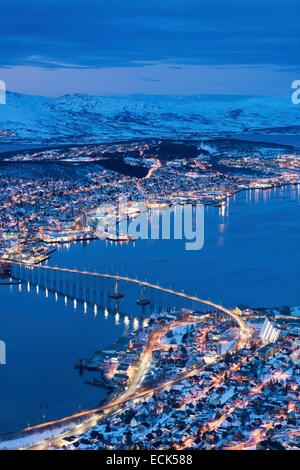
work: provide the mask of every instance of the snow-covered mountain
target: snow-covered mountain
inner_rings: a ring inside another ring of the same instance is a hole
[[[97,141],[149,137],[186,137],[206,135],[214,133],[243,132],[249,130],[268,129],[270,133],[276,128],[277,132],[300,133],[300,106],[293,105],[289,96],[277,98],[269,97],[244,97],[204,95],[196,96],[143,96],[137,95],[122,97],[100,97],[80,94],[66,95],[56,98],[42,97],[8,92],[6,105],[0,105],[0,141],[53,141],[57,142],[68,141],[83,141],[89,139]]]

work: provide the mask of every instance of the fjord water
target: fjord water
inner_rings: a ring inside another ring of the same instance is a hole
[[[299,214],[300,186],[290,186],[264,191],[244,191],[229,199],[225,208],[205,207],[205,238],[203,250],[197,251],[185,251],[185,240],[142,240],[126,245],[112,245],[98,240],[85,244],[77,243],[68,247],[62,246],[52,255],[48,265],[95,269],[100,272],[126,274],[190,293],[197,293],[204,298],[210,298],[229,306],[244,304],[252,306],[300,305],[299,284],[300,253],[299,248],[300,220]],[[4,432],[65,415],[82,408],[93,406],[106,396],[105,390],[84,384],[85,377],[80,377],[74,366],[78,358],[91,356],[95,350],[109,346],[114,339],[122,335],[124,331],[124,321],[117,321],[111,312],[106,319],[102,309],[96,316],[91,306],[86,309],[79,303],[75,310],[71,300],[65,306],[64,299],[42,290],[38,293],[32,285],[29,291],[24,283],[20,291],[20,286],[0,286],[0,338],[7,343],[7,364],[0,367],[0,432]],[[126,309],[126,289],[123,285],[125,298],[119,309]]]
[[[1,305],[0,310],[0,338],[5,341],[7,350],[6,365],[0,366],[0,433],[18,429],[47,420],[63,416],[87,407],[91,407],[98,403],[106,396],[105,389],[86,385],[83,380],[90,378],[86,373],[82,378],[74,367],[79,358],[86,358],[98,349],[109,345],[112,341],[123,333],[124,327],[116,325],[112,316],[105,319],[103,313],[96,316],[92,310],[84,311],[83,304],[78,304],[76,310],[70,300],[66,307],[62,296],[56,301],[54,294],[49,292],[47,299],[45,290],[40,289],[38,295],[34,286],[27,292],[27,285],[22,284],[22,291],[19,293],[19,286],[0,286]]]
[[[256,307],[260,306],[295,305],[300,304],[300,297],[298,288],[300,252],[299,248],[300,236],[300,186],[287,186],[275,189],[243,191],[228,199],[226,207],[219,208],[211,206],[205,206],[204,239],[204,248],[198,251],[185,251],[185,240],[142,240],[126,245],[114,245],[97,241],[85,245],[76,243],[69,251],[62,248],[55,253],[49,263],[64,266],[95,269],[100,272],[119,273],[143,279],[192,294],[196,293],[203,298],[209,298],[229,305],[245,304]]]

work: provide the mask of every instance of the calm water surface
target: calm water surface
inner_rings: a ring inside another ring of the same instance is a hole
[[[299,212],[300,188],[295,186],[266,191],[254,191],[242,192],[229,200],[226,208],[206,207],[205,212],[205,247],[199,251],[186,251],[183,241],[140,241],[124,246],[112,245],[99,241],[62,247],[49,259],[49,264],[62,266],[87,268],[114,273],[127,274],[175,288],[216,300],[231,306],[242,304],[254,306],[300,305],[299,280],[300,253],[299,246],[300,222]],[[106,318],[101,310],[96,317],[91,306],[85,313],[82,303],[75,310],[71,301],[65,306],[64,299],[49,293],[48,298],[42,289],[38,294],[33,286],[29,293],[26,286],[22,284],[21,293],[19,287],[0,286],[0,337],[7,344],[7,365],[0,367],[0,432],[11,430],[48,419],[59,417],[79,409],[93,406],[106,396],[105,390],[84,384],[84,380],[73,367],[78,357],[89,357],[95,350],[109,346],[112,341],[124,333],[124,324],[122,320],[117,324],[113,313]],[[127,309],[125,299],[121,309]]]

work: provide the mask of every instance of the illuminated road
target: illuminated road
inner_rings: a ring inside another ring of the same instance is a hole
[[[200,322],[200,319],[190,320],[181,319],[181,320],[175,322],[168,325],[164,326],[157,331],[154,331],[150,337],[148,344],[143,353],[138,369],[133,378],[130,382],[126,392],[122,395],[122,399],[126,400],[129,397],[133,396],[136,392],[142,385],[145,376],[149,368],[151,363],[153,350],[157,348],[159,342],[166,334],[169,331],[176,327],[181,326],[188,325],[192,323]]]
[[[165,325],[151,334],[149,340],[142,357],[137,371],[127,390],[114,400],[110,402],[93,409],[82,411],[66,417],[26,428],[10,438],[20,443],[18,448],[24,449],[28,448],[36,450],[42,450],[50,447],[59,448],[67,444],[64,440],[64,438],[80,434],[82,434],[94,426],[102,419],[106,419],[109,415],[122,410],[135,400],[144,400],[144,398],[155,393],[169,388],[173,385],[198,373],[205,369],[205,366],[196,367],[192,370],[186,371],[176,377],[164,383],[148,389],[141,389],[142,382],[151,362],[153,350],[159,346],[159,342],[166,334],[170,330],[176,327],[200,322],[201,318],[194,317],[183,317],[170,325]],[[77,422],[83,418],[83,422]],[[1,443],[3,447],[6,443]]]
[[[41,436],[39,440],[43,440],[40,443],[37,435],[37,440],[38,444],[27,447],[31,450],[45,450],[49,448],[60,448],[69,444],[64,440],[65,438],[84,433],[99,423],[101,419],[106,419],[108,416],[121,411],[131,406],[138,401],[142,401],[149,396],[167,389],[178,383],[204,371],[208,366],[197,366],[192,370],[186,371],[175,378],[151,388],[140,391],[122,401],[120,398],[101,407],[84,412],[82,413],[88,417],[84,423],[80,424],[73,423],[72,428],[64,431],[63,428],[56,437],[45,439]],[[70,416],[52,423],[56,425],[70,420]],[[39,426],[30,429],[37,429],[38,431]],[[45,423],[47,427],[51,423]]]
[[[130,383],[127,390],[117,398],[111,402],[90,410],[83,411],[60,419],[30,427],[20,432],[20,438],[29,434],[34,433],[37,443],[28,443],[23,448],[45,449],[51,446],[60,446],[64,437],[80,433],[81,434],[97,424],[101,418],[101,414],[105,418],[112,413],[123,409],[123,406],[134,400],[143,398],[148,395],[168,388],[178,382],[194,375],[204,369],[204,367],[197,367],[192,370],[187,371],[175,378],[150,389],[144,390],[140,390],[146,373],[150,365],[153,351],[157,345],[158,341],[164,336],[169,329],[193,321],[182,318],[182,319],[170,325],[165,326],[158,330],[154,331],[150,337],[148,344],[143,353],[136,374]],[[246,324],[243,319],[232,310],[214,302],[190,295],[144,281],[124,276],[62,268],[58,267],[44,266],[39,266],[39,269],[78,274],[102,278],[107,278],[131,283],[157,290],[188,300],[207,305],[219,310],[233,318],[237,323],[239,327],[239,338],[237,342],[237,350],[246,346],[253,331]],[[53,437],[44,437],[39,432],[48,429],[59,432],[59,436]],[[82,418],[86,420],[79,424],[75,422]],[[35,269],[31,265],[29,269]],[[68,429],[61,427],[68,426]]]
[[[44,423],[24,430],[24,432],[42,429],[51,425],[60,425],[67,421],[72,424],[72,429],[65,432],[62,431],[58,436],[44,441],[29,447],[33,450],[42,450],[51,447],[59,448],[68,444],[64,439],[71,436],[82,434],[110,415],[121,411],[139,401],[144,401],[145,397],[167,389],[180,382],[204,370],[207,366],[198,366],[191,370],[186,371],[176,377],[156,386],[145,389],[141,389],[142,382],[151,362],[152,352],[159,345],[159,341],[164,337],[167,332],[176,327],[186,325],[193,323],[198,323],[201,319],[192,319],[190,320],[180,320],[168,325],[164,326],[157,331],[153,332],[151,336],[143,357],[139,366],[139,369],[128,389],[117,398],[110,402],[92,410],[88,410],[77,414],[48,423]],[[72,419],[82,416],[87,416],[86,421],[80,424],[72,423]]]
[[[231,309],[227,308],[222,305],[206,299],[203,299],[197,296],[178,291],[145,281],[124,276],[110,274],[85,271],[74,269],[64,268],[53,266],[39,266],[38,269],[48,270],[58,272],[78,274],[95,277],[111,279],[122,281],[134,284],[170,294],[183,299],[207,305],[221,311],[230,316],[236,321],[240,329],[238,349],[242,349],[247,344],[252,332],[251,328],[247,325],[243,319]],[[28,266],[29,268],[34,269],[34,266]],[[22,263],[11,263],[17,265]]]
[[[266,379],[263,383],[255,385],[248,391],[248,395],[245,399],[239,398],[233,403],[231,405],[225,406],[225,410],[220,417],[207,423],[207,431],[214,431],[237,409],[247,408],[251,402],[251,401],[256,400],[257,396],[263,391],[263,387],[271,384],[275,380],[283,380],[288,377],[288,371],[278,371]],[[252,431],[249,439],[245,442],[232,445],[233,446],[224,447],[224,450],[245,450],[251,448],[255,448],[258,443],[265,438],[267,431],[274,426],[274,421],[262,423],[259,428]],[[178,444],[177,449],[181,450],[189,448],[195,442],[196,438],[195,436],[188,436],[183,440],[182,444]],[[230,370],[235,372],[237,369],[231,368]],[[212,386],[207,387],[208,392]],[[217,385],[220,386],[222,382]]]
[[[144,191],[141,185],[141,181],[144,180],[150,179],[153,176],[154,172],[162,166],[160,160],[157,160],[151,167],[148,172],[146,176],[141,180],[137,179],[136,185],[138,189],[141,193],[144,193]]]

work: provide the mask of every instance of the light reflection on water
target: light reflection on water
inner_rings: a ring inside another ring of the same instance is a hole
[[[79,358],[89,358],[97,350],[110,346],[115,339],[135,329],[136,321],[134,315],[126,315],[95,305],[69,298],[39,286],[34,286],[29,283],[10,286],[0,286],[0,294],[1,306],[0,311],[1,339],[5,341],[7,348],[7,365],[0,368],[0,387],[1,391],[0,410],[0,433],[24,427],[42,421],[42,414],[48,419],[62,416],[80,409],[92,407],[106,397],[106,392],[104,388],[93,387],[84,383],[88,378],[88,372],[82,378],[74,367]]]
[[[88,244],[72,244],[68,252],[62,246],[49,261],[50,265],[70,266],[103,272],[116,273],[127,275],[163,285],[188,292],[196,292],[203,298],[209,298],[231,305],[243,303],[255,306],[288,304],[293,305],[300,304],[297,279],[299,274],[300,253],[299,248],[300,219],[299,214],[300,187],[295,185],[272,189],[243,191],[227,199],[226,205],[221,207],[206,206],[205,211],[205,235],[204,248],[199,251],[188,251],[184,250],[185,240],[141,240],[121,246],[116,244],[107,245],[103,242],[93,241]]]
[[[227,200],[226,205],[221,207],[206,207],[205,212],[205,247],[199,252],[189,252],[184,250],[184,241],[174,240],[138,241],[134,244],[122,245],[108,245],[100,241],[62,246],[53,254],[48,264],[67,266],[128,275],[173,288],[200,295],[229,305],[246,304],[254,306],[300,305],[298,281],[300,260],[299,245],[300,222],[299,211],[299,185],[263,191],[254,190],[242,192]],[[91,356],[96,350],[107,347],[126,331],[136,330],[148,322],[127,305],[128,291],[116,310],[83,303],[43,288],[28,284],[0,287],[0,337],[7,343],[7,365],[0,368],[0,399],[1,432],[25,426],[29,423],[41,421],[44,414],[49,419],[65,415],[78,409],[93,406],[106,396],[103,389],[86,385],[74,368],[77,359]]]

